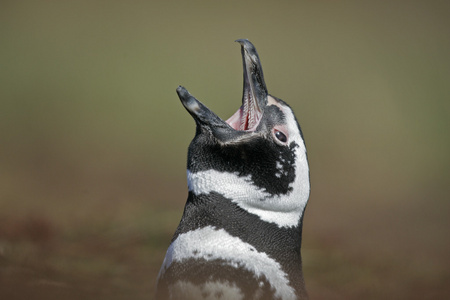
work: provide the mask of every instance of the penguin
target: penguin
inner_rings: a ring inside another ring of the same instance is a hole
[[[241,107],[225,122],[180,85],[176,91],[183,105],[196,122],[196,133],[188,149],[187,174],[188,196],[182,217],[169,246],[157,279],[156,299],[277,299],[286,300],[307,298],[302,270],[301,248],[303,216],[310,194],[310,180],[306,148],[302,131],[290,106],[281,99],[268,94],[258,53],[252,43],[245,39],[239,39],[244,71],[244,87]]]

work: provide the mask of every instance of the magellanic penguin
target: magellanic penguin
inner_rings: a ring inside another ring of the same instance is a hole
[[[156,299],[307,299],[302,269],[301,248],[303,215],[310,193],[310,183],[306,149],[301,129],[291,108],[283,101],[268,94],[259,57],[253,44],[248,40],[240,39],[244,73],[244,87],[242,105],[234,115],[224,121],[193,96],[183,87],[178,87],[177,92],[181,102],[196,122],[196,134],[188,149],[187,178],[189,193],[182,218],[168,249],[157,279]]]

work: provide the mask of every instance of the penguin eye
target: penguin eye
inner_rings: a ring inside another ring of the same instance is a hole
[[[280,142],[285,143],[287,142],[287,138],[285,134],[283,132],[276,130],[274,132],[275,136]]]

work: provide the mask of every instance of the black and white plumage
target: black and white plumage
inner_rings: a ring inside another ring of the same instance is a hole
[[[183,86],[177,89],[180,100],[196,122],[196,134],[188,149],[187,175],[189,194],[181,221],[174,235],[158,276],[156,299],[307,299],[302,271],[301,246],[303,214],[310,194],[309,170],[305,145],[301,129],[290,107],[283,101],[267,93],[259,57],[254,46],[247,40],[237,40],[241,44],[244,72],[244,88],[242,105],[236,113],[225,122],[195,98]]]

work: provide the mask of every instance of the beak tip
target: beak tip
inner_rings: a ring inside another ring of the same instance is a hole
[[[215,117],[214,113],[212,112],[198,100],[194,96],[189,93],[187,89],[182,86],[178,86],[176,90],[178,95],[181,102],[184,107],[194,119],[198,123],[199,122],[203,124],[210,124]]]
[[[178,95],[180,98],[181,100],[182,96],[184,98],[189,94],[186,89],[182,86],[181,85],[177,87],[176,91]]]
[[[247,39],[237,39],[239,40],[234,41],[239,43],[243,49],[245,49],[248,53],[255,54],[257,53],[255,46]]]
[[[184,106],[189,110],[191,110],[188,108],[196,106],[198,100],[189,93],[187,89],[180,85],[176,90],[177,93],[179,98]]]
[[[234,41],[237,42],[241,44],[242,45],[246,43],[246,42],[250,42],[249,41],[248,39],[238,39]]]

